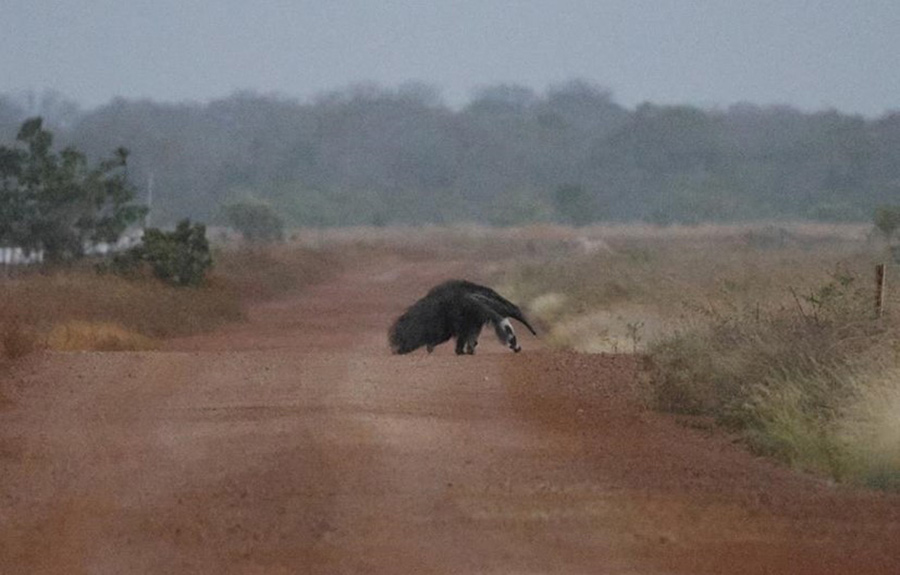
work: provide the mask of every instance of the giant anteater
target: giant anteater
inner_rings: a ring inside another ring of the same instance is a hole
[[[429,353],[438,345],[456,336],[456,354],[474,354],[482,327],[486,324],[492,324],[500,341],[517,353],[521,350],[509,318],[519,321],[536,335],[535,331],[518,307],[501,296],[493,289],[463,280],[449,280],[431,289],[426,295],[411,306],[394,322],[389,332],[389,340],[392,351],[397,354],[405,354],[425,346]]]

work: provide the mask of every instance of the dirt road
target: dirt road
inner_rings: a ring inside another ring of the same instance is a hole
[[[457,358],[447,344],[431,355],[389,356],[385,331],[393,317],[437,280],[451,276],[478,276],[480,268],[467,261],[426,262],[389,258],[354,267],[334,279],[287,298],[253,307],[248,322],[208,335],[181,340],[158,352],[47,354],[31,357],[1,382],[8,403],[0,407],[0,573],[645,573],[900,574],[900,497],[831,486],[751,456],[717,432],[685,426],[673,418],[642,410],[634,400],[635,361],[628,356],[585,356],[544,350],[539,341],[522,334],[523,353],[515,355],[484,336],[477,356]]]

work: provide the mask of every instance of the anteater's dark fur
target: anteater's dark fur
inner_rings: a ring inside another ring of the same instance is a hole
[[[516,352],[520,350],[514,333],[507,319],[512,318],[522,323],[534,334],[536,333],[518,306],[510,302],[490,288],[463,280],[450,280],[435,287],[405,311],[393,324],[388,335],[393,353],[404,354],[425,346],[429,352],[436,346],[456,336],[456,354],[473,353],[482,327],[488,323],[492,324],[500,340]]]

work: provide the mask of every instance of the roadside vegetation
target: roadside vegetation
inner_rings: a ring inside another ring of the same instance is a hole
[[[190,287],[177,287],[152,276],[123,277],[110,273],[98,274],[93,265],[17,272],[16,276],[0,279],[3,288],[0,292],[0,360],[18,358],[40,349],[63,350],[142,350],[157,347],[165,339],[206,331],[243,318],[243,306],[250,301],[270,298],[323,279],[338,265],[334,257],[322,252],[296,246],[259,246],[251,250],[240,247],[221,248],[215,251],[215,266],[202,284]]]
[[[206,286],[196,289],[179,289],[154,279],[128,279],[107,274],[99,275],[90,267],[27,273],[18,277],[2,280],[4,288],[0,297],[0,322],[4,327],[4,355],[13,358],[41,348],[68,350],[118,350],[151,348],[161,339],[205,330],[241,317],[239,301],[221,282],[214,279]]]
[[[318,279],[334,267],[328,257],[300,247],[287,248],[269,243],[281,237],[281,229],[260,238],[259,231],[278,224],[270,212],[237,208],[234,213],[251,215],[239,220],[258,232],[249,248],[242,243],[212,252],[205,225],[183,220],[171,231],[137,227],[147,210],[134,201],[135,192],[127,177],[128,150],[117,149],[113,158],[91,167],[85,154],[71,146],[55,153],[52,133],[45,129],[40,117],[24,121],[13,147],[0,146],[0,246],[13,246],[38,261],[25,267],[11,266],[2,269],[0,297],[0,362],[18,359],[38,350],[142,350],[155,348],[164,339],[204,331],[242,317],[242,305],[249,299],[270,297]],[[122,251],[121,240],[127,231],[140,231],[141,241]],[[99,256],[95,248],[102,244],[114,254]]]
[[[737,433],[753,451],[778,458],[796,468],[828,476],[834,480],[900,490],[900,300],[898,294],[888,291],[882,316],[875,316],[875,263],[891,261],[889,241],[893,230],[872,233],[864,227],[773,226],[752,228],[726,227],[651,229],[592,228],[558,246],[558,251],[512,267],[501,276],[501,284],[548,328],[550,344],[597,352],[639,352],[646,358],[642,389],[647,404],[655,409],[708,419]],[[900,279],[888,264],[888,287]]]

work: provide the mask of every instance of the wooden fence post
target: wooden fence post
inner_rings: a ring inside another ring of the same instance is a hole
[[[880,318],[883,313],[885,293],[885,264],[877,264],[875,269],[876,285],[875,312],[876,318]]]

